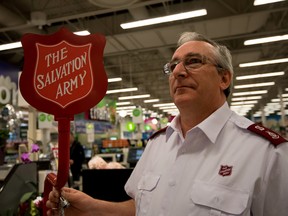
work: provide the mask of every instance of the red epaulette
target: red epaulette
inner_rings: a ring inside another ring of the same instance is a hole
[[[277,133],[261,125],[257,124],[251,124],[247,129],[266,138],[267,139],[276,147],[280,144],[286,142],[288,142],[286,139]]]
[[[153,134],[150,136],[148,140],[155,138],[156,136],[166,131],[167,127],[167,126],[157,131]]]

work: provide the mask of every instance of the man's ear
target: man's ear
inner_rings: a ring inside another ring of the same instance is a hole
[[[231,84],[232,80],[232,73],[231,75],[230,71],[226,70],[222,70],[220,74],[221,80],[220,86],[222,90],[224,90],[228,88]]]

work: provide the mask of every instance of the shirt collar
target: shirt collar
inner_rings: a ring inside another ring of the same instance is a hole
[[[222,106],[213,113],[207,118],[203,121],[197,125],[206,135],[212,143],[215,143],[217,137],[229,118],[232,114],[232,110],[229,107],[227,102],[225,102]]]
[[[216,140],[218,135],[226,123],[229,118],[232,114],[232,112],[230,108],[229,107],[227,102],[226,101],[223,105],[202,122],[195,126],[195,128],[197,127],[203,131],[203,132],[209,139],[214,144]],[[166,133],[166,139],[168,139],[174,131],[180,134],[181,134],[181,128],[179,120],[180,116],[179,113],[171,122],[170,126],[167,128]]]
[[[170,139],[169,138],[172,134],[174,132],[181,134],[183,134],[180,132],[182,132],[179,120],[180,116],[178,113],[177,117],[176,115],[171,122],[170,126],[167,127],[166,134],[166,140]]]

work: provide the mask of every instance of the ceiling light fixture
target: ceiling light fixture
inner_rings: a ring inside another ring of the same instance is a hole
[[[131,102],[127,102],[129,101],[125,102],[116,102],[116,106],[127,105],[131,104]]]
[[[280,96],[284,97],[288,97],[288,94],[283,94]],[[279,95],[278,96],[279,98]]]
[[[8,50],[10,49],[21,48],[22,46],[21,42],[19,40],[18,42],[14,42],[0,45],[0,51]],[[83,36],[84,35],[89,35],[90,33],[89,31],[85,30],[86,31],[82,31],[74,32],[74,34]]]
[[[255,104],[259,102],[256,100],[252,100],[254,101],[249,101],[235,102],[231,102],[232,107],[233,106],[238,105],[242,105]]]
[[[285,72],[283,71],[279,71],[281,72],[273,72],[269,73],[257,74],[242,76],[240,76],[236,77],[236,80],[241,80],[250,79],[261,78],[265,77],[280,76],[285,74]]]
[[[168,109],[178,109],[175,105],[173,106],[169,106],[157,107],[161,110]]]
[[[154,104],[153,107],[158,107],[169,106],[173,106],[176,104],[172,103],[165,103],[161,104]]]
[[[14,42],[12,43],[4,44],[0,45],[0,51],[9,50],[10,49],[21,48],[22,46],[21,42]]]
[[[107,90],[106,94],[111,94],[125,92],[137,91],[139,89],[135,87],[133,88],[127,88],[119,89],[111,90]]]
[[[231,105],[230,108],[237,109],[243,108],[247,109],[252,108],[256,105],[254,104],[246,104],[244,105]]]
[[[90,32],[86,30],[82,30],[84,31],[78,31],[73,33],[80,36],[82,36],[90,35]]]
[[[257,6],[267,4],[279,2],[284,1],[286,0],[254,0],[254,4],[252,5]]]
[[[123,107],[116,107],[116,110],[131,110],[136,108],[136,106],[127,106]]]
[[[144,103],[150,103],[155,102],[159,102],[159,99],[151,99],[149,100],[144,100]]]
[[[240,92],[232,93],[233,96],[239,96],[252,95],[263,94],[267,94],[268,92],[268,90],[260,90],[256,91],[252,91],[244,92]]]
[[[268,86],[275,85],[275,82],[265,82],[263,83],[255,83],[251,84],[239,85],[234,86],[235,89],[249,88],[258,87]]]
[[[124,100],[135,99],[146,98],[150,97],[150,94],[143,94],[145,95],[141,95],[127,96],[119,97],[118,100]]]
[[[252,39],[244,41],[244,45],[251,45],[260,44],[273,42],[285,40],[288,40],[288,34],[284,35],[282,35],[267,37],[255,39]]]
[[[282,59],[266,60],[264,61],[252,62],[239,64],[239,67],[246,67],[257,66],[271,64],[279,63],[283,63],[288,62],[288,58],[282,58]]]
[[[157,24],[174,21],[187,19],[202,16],[207,15],[207,10],[205,9],[201,9],[199,10],[195,10],[193,11],[180,13],[171,15],[148,19],[125,23],[120,24],[121,28],[123,29],[127,29],[140,27],[145,26]]]
[[[262,96],[252,96],[248,97],[238,97],[230,99],[233,101],[238,101],[253,100],[257,100],[262,98]]]
[[[119,78],[108,78],[108,82],[115,82],[122,81],[122,78],[118,77]]]
[[[274,98],[276,99],[271,99],[271,102],[280,102],[281,101],[280,98]],[[282,98],[283,101],[288,101],[288,98]]]

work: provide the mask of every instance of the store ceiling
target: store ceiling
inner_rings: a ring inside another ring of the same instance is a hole
[[[182,0],[178,1],[160,0],[120,0],[116,1],[98,0],[13,0],[7,1],[1,0],[0,9],[0,43],[3,44],[20,40],[22,35],[26,33],[49,34],[56,32],[59,28],[64,26],[72,31],[88,30],[92,33],[100,33],[106,36],[107,42],[104,53],[105,68],[109,78],[122,77],[123,82],[109,83],[108,90],[131,87],[139,87],[137,92],[117,94],[112,94],[108,97],[115,98],[122,96],[144,94],[151,94],[151,99],[159,98],[161,103],[171,102],[168,86],[168,78],[162,74],[162,67],[171,57],[176,45],[179,34],[184,31],[196,31],[227,45],[232,52],[235,77],[249,74],[281,71],[285,71],[285,75],[279,77],[242,80],[234,80],[234,85],[239,85],[260,82],[275,82],[275,86],[243,89],[234,89],[233,92],[248,91],[263,89],[267,89],[268,93],[261,98],[249,112],[254,113],[277,96],[281,89],[285,94],[285,88],[288,88],[288,63],[274,64],[244,68],[239,68],[239,63],[267,60],[288,57],[288,41],[277,42],[250,46],[244,46],[243,42],[247,39],[252,39],[262,37],[288,34],[288,1],[258,6],[253,6],[253,0],[232,1],[228,0]],[[131,21],[188,11],[206,8],[208,14],[202,17],[138,28],[125,30],[121,29],[120,24]],[[15,65],[21,68],[23,64],[23,49],[0,51],[0,59]],[[152,110],[159,110],[150,104],[145,104],[142,99],[133,101],[134,104]],[[31,18],[38,11],[43,17],[39,19]]]

